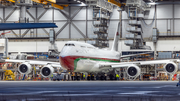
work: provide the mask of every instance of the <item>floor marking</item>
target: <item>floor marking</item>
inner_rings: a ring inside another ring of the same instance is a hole
[[[50,93],[56,93],[60,91],[36,91],[34,92],[30,92],[24,93],[26,92],[22,93],[15,93],[5,94],[1,93],[0,96],[3,95],[32,95],[37,94]]]
[[[159,92],[157,91],[137,91],[135,92],[123,93],[118,93],[118,94],[131,95],[141,95],[150,93]]]

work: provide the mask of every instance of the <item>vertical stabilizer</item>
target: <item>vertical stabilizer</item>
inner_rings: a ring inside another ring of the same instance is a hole
[[[114,36],[114,40],[112,45],[112,49],[110,50],[114,51],[118,51],[118,42],[120,35],[119,31],[120,29],[120,22],[118,22],[117,30],[116,31]]]

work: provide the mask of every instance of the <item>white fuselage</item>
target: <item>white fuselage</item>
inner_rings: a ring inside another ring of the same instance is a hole
[[[101,62],[119,62],[120,58],[120,53],[115,51],[104,49],[100,49],[95,47],[91,45],[86,43],[83,43],[72,41],[66,43],[60,54],[60,62],[63,67],[69,70],[71,70],[76,72],[98,71],[93,69],[96,64],[96,63]]]

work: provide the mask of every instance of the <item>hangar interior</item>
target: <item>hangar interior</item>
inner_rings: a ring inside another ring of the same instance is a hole
[[[180,0],[56,0],[55,4],[53,0],[44,0],[40,2],[37,0],[1,0],[0,9],[0,19],[2,24],[0,27],[2,27],[4,23],[54,23],[59,27],[53,28],[38,28],[40,29],[32,28],[28,29],[4,30],[1,29],[0,34],[1,32],[0,46],[1,58],[10,58],[17,59],[18,55],[22,59],[31,59],[59,61],[59,54],[68,40],[69,41],[75,41],[92,44],[97,47],[110,49],[112,46],[114,38],[118,26],[118,22],[121,22],[120,29],[120,34],[118,47],[118,51],[125,55],[147,52],[152,52],[142,55],[134,55],[136,56],[121,59],[121,61],[129,62],[130,61],[137,61],[159,59],[179,59],[180,49],[179,42],[180,44],[180,16],[179,12],[180,8]],[[121,80],[173,80],[177,78],[163,71],[163,65],[149,65],[141,67],[141,76],[139,77],[130,79],[126,73],[126,69],[124,68],[117,70]],[[24,76],[23,76],[17,72],[18,63],[15,64],[1,63],[1,80],[5,80],[5,74],[4,70],[9,69],[16,73],[14,75],[21,75],[17,80],[24,80]],[[71,75],[78,75],[81,79],[82,74],[73,74],[65,73],[65,78],[69,81]],[[85,73],[87,78],[90,75]],[[39,74],[39,69],[35,70]],[[31,76],[35,73],[34,71]]]

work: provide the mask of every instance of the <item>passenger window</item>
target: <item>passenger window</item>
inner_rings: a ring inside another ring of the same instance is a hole
[[[65,44],[65,46],[76,46],[73,44]]]

